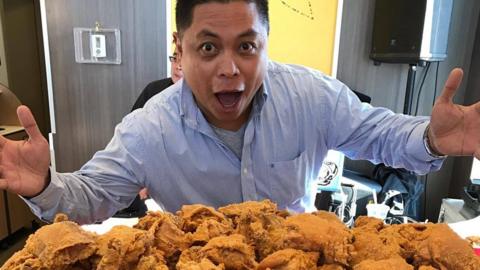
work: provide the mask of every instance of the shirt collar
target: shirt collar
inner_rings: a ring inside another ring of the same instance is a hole
[[[186,123],[191,125],[196,126],[196,120],[197,111],[200,111],[194,99],[193,94],[190,87],[188,85],[184,79],[182,79],[181,82],[181,87],[180,110],[180,115],[186,122]]]
[[[253,100],[252,117],[260,114],[262,110],[264,105],[266,102],[269,95],[270,83],[268,76],[266,76],[262,84],[256,94]]]

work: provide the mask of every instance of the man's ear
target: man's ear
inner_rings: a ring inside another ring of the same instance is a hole
[[[175,44],[177,55],[177,57],[181,57],[183,53],[183,49],[182,47],[181,40],[180,36],[178,32],[173,32],[173,43]]]

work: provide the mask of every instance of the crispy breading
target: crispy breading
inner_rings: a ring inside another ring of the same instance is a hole
[[[78,261],[88,258],[94,254],[97,249],[96,240],[96,236],[93,234],[82,230],[76,223],[68,221],[64,221],[45,226],[40,228],[35,234],[30,236],[27,241],[25,246],[25,250],[37,258],[49,269],[61,269]]]
[[[225,222],[220,222],[216,220],[212,219],[206,219],[199,225],[193,233],[187,233],[187,239],[193,244],[206,244],[211,239],[218,236],[223,236],[231,234],[233,230],[231,223]]]
[[[284,239],[285,247],[289,247],[306,251],[319,251],[326,264],[335,264],[348,265],[349,259],[353,250],[353,236],[346,226],[315,215],[309,214],[298,214],[286,218],[285,225],[294,229],[287,234]]]
[[[200,251],[203,256],[217,265],[224,264],[226,269],[240,269],[244,270],[251,269],[256,269],[257,263],[254,254],[254,249],[246,243],[245,239],[242,235],[236,234],[228,236],[221,236],[211,239]]]
[[[320,211],[309,214],[292,214],[280,209],[270,201],[266,200],[261,202],[247,202],[225,206],[217,209],[201,205],[186,205],[175,215],[170,213],[150,212],[132,228],[118,225],[103,235],[89,233],[63,215],[56,216],[56,223],[45,226],[30,236],[24,249],[14,254],[0,270],[46,270],[50,269],[69,270],[170,270],[245,270],[252,269],[267,270],[318,270],[409,269],[430,270],[437,269],[480,270],[480,257],[474,255],[471,244],[457,235],[446,224],[420,224],[386,225],[380,220],[368,217],[357,217],[354,229],[348,229],[334,214]]]
[[[163,255],[163,252],[155,248],[150,248],[140,259],[137,265],[134,269],[137,270],[168,270],[168,268],[166,264],[167,263]]]
[[[221,263],[217,265],[215,264],[207,258],[205,256],[201,251],[202,246],[195,246],[183,251],[176,266],[176,270],[225,270],[225,265]]]
[[[3,265],[1,269],[4,270],[24,270],[28,269],[43,270],[47,270],[48,268],[43,264],[41,260],[36,257],[32,254],[27,251],[28,250],[23,249],[23,250],[17,252]]]
[[[386,269],[405,270],[412,270],[415,268],[414,267],[408,264],[404,259],[400,258],[392,258],[394,259],[376,260],[365,260],[358,264],[353,267],[353,270],[382,270]]]
[[[232,204],[222,207],[218,208],[218,211],[222,213],[226,216],[232,220],[235,226],[237,225],[237,218],[245,214],[259,215],[270,214],[276,214],[278,210],[276,204],[268,200],[265,200],[260,202],[254,201],[249,201],[237,204]]]
[[[258,266],[258,270],[278,270],[289,269],[306,270],[317,269],[317,262],[319,258],[319,252],[305,252],[300,250],[292,249],[285,249],[283,250],[277,251],[263,259]]]
[[[232,223],[225,216],[225,215],[217,211],[212,207],[208,207],[203,205],[197,204],[192,205],[184,205],[181,210],[177,212],[177,216],[182,219],[182,225],[181,227],[183,231],[188,232],[195,232],[198,226],[200,226],[204,221],[209,220],[214,220],[218,222],[226,225],[230,225]]]
[[[150,212],[144,217],[140,219],[138,224],[133,227],[135,228],[148,231],[154,235],[154,246],[164,252],[166,258],[173,257],[180,253],[191,245],[191,240],[187,236],[185,232],[180,229],[181,224],[181,220],[177,217],[169,213],[162,213],[158,212],[152,213]]]
[[[124,270],[131,269],[138,264],[140,259],[153,245],[154,239],[153,234],[147,231],[137,229],[126,226],[115,226],[108,232],[98,237],[97,243],[99,247],[97,254],[100,256],[97,268],[98,270],[103,269],[115,269]]]

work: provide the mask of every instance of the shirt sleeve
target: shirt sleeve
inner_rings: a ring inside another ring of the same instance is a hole
[[[419,174],[423,174],[440,169],[444,159],[437,159],[428,154],[423,142],[423,134],[429,122],[429,117],[419,117],[397,114],[388,109],[379,107],[375,108],[366,103],[361,103],[351,90],[339,82],[334,82],[339,90],[329,92],[334,93],[330,98],[333,105],[330,111],[332,121],[329,125],[328,134],[328,142],[330,148],[340,151],[350,158],[355,159],[365,159],[377,163],[384,163],[389,166],[399,168],[404,168]]]
[[[82,224],[89,224],[102,221],[112,216],[115,212],[128,206],[133,200],[140,189],[144,186],[145,177],[141,155],[143,146],[141,134],[138,132],[139,128],[135,126],[135,116],[128,115],[116,128],[114,136],[105,149],[96,153],[93,158],[78,171],[73,173],[60,173],[51,171],[51,183],[41,194],[28,200],[24,199],[37,216],[46,221],[52,221],[57,213],[64,213],[72,220]]]

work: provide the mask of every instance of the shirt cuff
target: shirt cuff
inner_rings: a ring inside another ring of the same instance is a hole
[[[64,185],[60,180],[57,172],[54,172],[50,167],[51,176],[51,180],[48,186],[43,192],[38,195],[34,197],[29,199],[21,197],[31,209],[34,214],[43,220],[50,221],[44,218],[46,216],[50,216],[48,213],[49,209],[51,211],[55,209],[63,193]]]
[[[427,161],[427,162],[431,161],[435,161],[439,160],[442,161],[446,158],[441,156],[441,158],[433,156],[427,151],[424,141],[424,134],[429,124],[429,120],[416,126],[412,132],[409,140],[407,146],[407,148],[411,154],[412,153],[420,160]]]
[[[430,141],[428,136],[429,128],[430,130],[430,125],[428,125],[424,132],[423,138],[424,146],[428,154],[436,159],[442,159],[447,157],[447,155],[442,155],[435,153],[433,149],[431,147]]]

